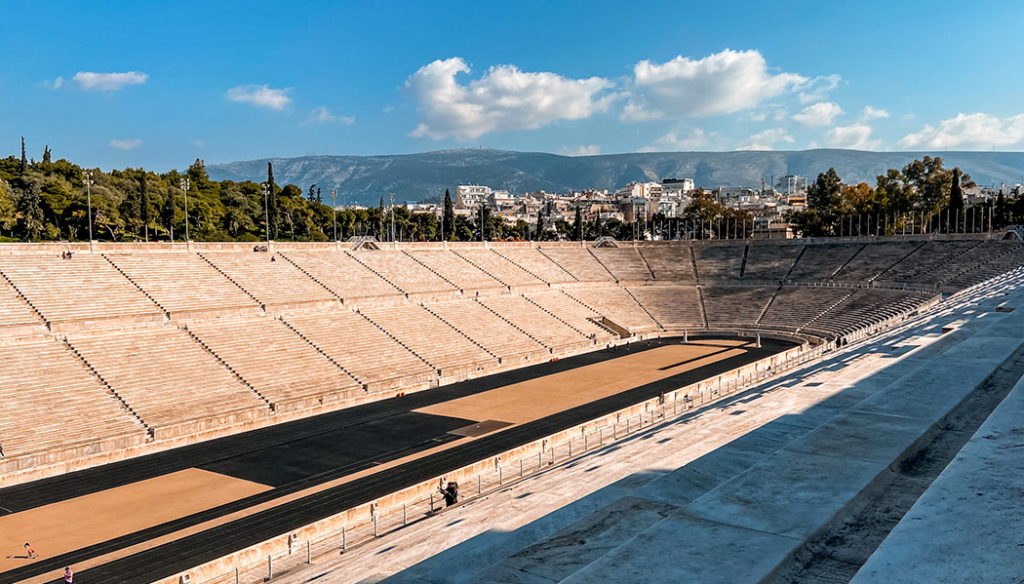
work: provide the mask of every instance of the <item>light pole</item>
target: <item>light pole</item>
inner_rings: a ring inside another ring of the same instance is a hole
[[[182,192],[183,190],[185,205],[185,215],[186,237],[186,246],[188,250],[190,240],[189,229],[189,223],[188,200],[187,194],[190,187],[190,179],[186,177],[180,179],[180,185]]]
[[[261,183],[262,193],[264,197],[265,209],[265,231],[266,239],[269,246],[270,241],[269,232],[269,210],[268,203],[270,187],[268,183],[264,182],[266,183]]]
[[[91,199],[91,185],[93,182],[91,178],[92,174],[92,170],[87,170],[85,173],[85,185],[87,189],[87,202],[88,224],[89,241],[90,245],[90,251],[93,251],[93,237],[92,222]]]
[[[337,204],[336,200],[337,194],[337,188],[332,188],[331,191],[332,202],[333,218],[333,227],[334,241],[338,241],[337,230],[337,222],[336,218],[337,208]]]

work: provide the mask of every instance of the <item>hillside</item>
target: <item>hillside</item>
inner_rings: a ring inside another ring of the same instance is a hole
[[[420,200],[436,197],[458,184],[483,184],[517,193],[541,190],[556,192],[592,187],[613,189],[634,181],[655,181],[667,177],[692,177],[697,185],[709,188],[720,186],[759,186],[763,177],[766,181],[789,174],[812,177],[833,166],[845,182],[874,182],[876,175],[926,155],[941,156],[948,167],[959,166],[980,185],[1019,183],[1024,173],[1024,152],[873,152],[831,149],[797,151],[688,152],[639,153],[570,157],[546,153],[517,152],[477,148],[402,155],[363,156],[312,156],[273,160],[276,181],[282,184],[293,183],[304,187],[316,183],[324,189],[324,196],[331,186],[338,186],[339,202],[373,204],[385,193],[395,192],[397,200]],[[219,180],[264,180],[267,159],[206,166],[212,179]]]

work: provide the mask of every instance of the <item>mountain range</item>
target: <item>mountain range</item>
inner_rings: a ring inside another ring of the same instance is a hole
[[[573,157],[547,153],[506,151],[486,148],[474,148],[399,155],[351,156],[310,156],[242,161],[206,166],[211,179],[265,181],[267,161],[274,163],[275,183],[300,185],[304,190],[314,183],[321,188],[326,203],[331,187],[338,190],[338,203],[376,205],[380,197],[394,192],[397,202],[436,199],[459,184],[479,184],[516,193],[536,191],[561,192],[591,188],[614,190],[633,181],[659,181],[665,178],[692,178],[700,187],[760,187],[762,179],[767,183],[787,175],[800,175],[811,179],[833,166],[845,183],[874,182],[876,176],[926,155],[943,157],[946,167],[960,166],[979,185],[1017,184],[1024,175],[1024,152],[875,152],[835,149],[796,151],[667,152],[614,154]]]

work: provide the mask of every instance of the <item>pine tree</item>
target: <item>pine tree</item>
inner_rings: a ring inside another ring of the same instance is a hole
[[[307,199],[311,202],[315,202],[316,198],[316,183],[310,185],[307,195]]]
[[[47,164],[52,162],[52,153],[48,147],[48,145],[44,145],[44,151],[43,155],[42,162]]]
[[[449,190],[446,189],[445,194],[442,221],[442,237],[448,240],[452,240],[454,233],[454,217],[453,204]]]

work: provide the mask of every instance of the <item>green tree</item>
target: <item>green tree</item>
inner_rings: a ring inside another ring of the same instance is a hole
[[[17,223],[17,212],[15,200],[12,194],[10,186],[4,181],[0,179],[0,230],[6,230],[9,236],[13,236],[13,229]]]
[[[161,222],[167,234],[170,241],[174,242],[174,227],[176,212],[176,207],[173,188],[168,188],[161,211]]]
[[[949,206],[951,211],[955,213],[963,210],[964,206],[964,198],[961,183],[962,171],[957,167],[952,170],[950,193]]]
[[[267,207],[266,214],[270,224],[266,226],[267,232],[269,235],[268,239],[276,240],[278,236],[278,211],[276,195],[276,189],[273,172],[272,163],[268,161],[267,166],[267,186],[269,193],[266,203]]]
[[[44,229],[41,190],[38,180],[30,178],[22,182],[20,195],[17,202],[17,207],[21,220],[21,228],[26,238],[33,241],[38,240]]]
[[[584,227],[581,207],[577,205],[575,210],[575,214],[573,226],[574,239],[577,241],[583,241],[584,237]]]
[[[26,174],[28,164],[27,163],[25,141],[24,136],[21,136],[21,154],[19,170],[19,174]]]
[[[445,191],[441,229],[442,237],[451,240],[454,238],[454,215],[453,204],[449,190],[447,188]]]
[[[544,241],[545,237],[544,214],[542,206],[538,213],[537,222],[535,236],[535,240],[540,241]]]
[[[151,218],[151,204],[148,187],[147,173],[143,170],[140,170],[139,177],[139,216],[143,226],[144,238],[148,243],[148,229]]]

